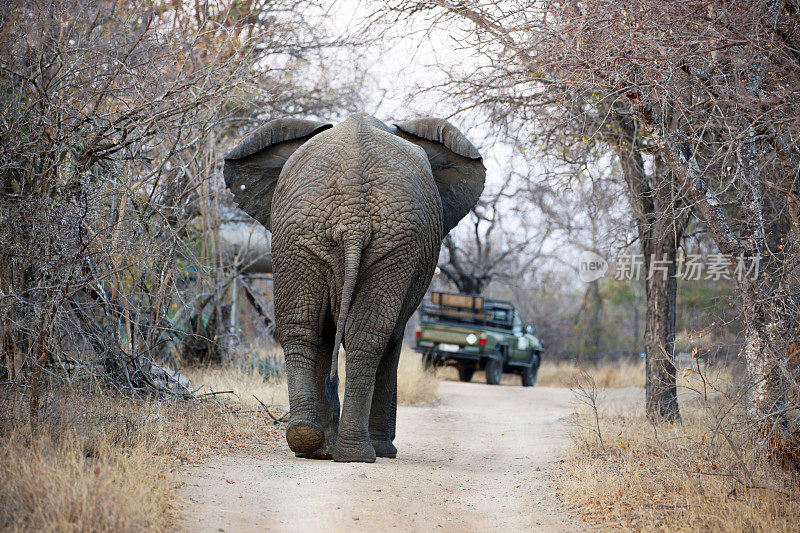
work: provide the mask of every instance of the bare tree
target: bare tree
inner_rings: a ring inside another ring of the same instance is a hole
[[[313,68],[312,54],[328,45],[306,14],[307,3],[276,3],[259,0],[220,2],[159,2],[75,1],[55,3],[11,1],[0,18],[0,265],[0,366],[7,379],[31,383],[34,414],[47,373],[64,376],[84,375],[127,390],[165,390],[153,371],[153,361],[173,338],[190,336],[188,314],[222,298],[233,276],[216,238],[222,189],[216,177],[218,145],[239,134],[237,126],[271,113],[322,110],[355,94],[343,82],[334,94],[325,75],[302,80],[296,65]]]
[[[795,32],[800,22],[794,2],[755,2],[734,6],[715,2],[699,5],[657,2],[644,12],[630,2],[599,2],[588,5],[568,4],[560,19],[567,34],[580,29],[581,47],[589,46],[588,55],[569,45],[567,64],[580,60],[585,77],[610,86],[625,97],[690,200],[693,209],[707,225],[718,246],[738,268],[760,263],[761,274],[740,276],[738,280],[745,320],[745,354],[753,381],[752,414],[782,453],[797,457],[797,430],[792,422],[797,408],[789,398],[797,395],[793,356],[797,333],[797,206],[795,192],[798,178],[797,152],[798,118],[797,95],[800,60]],[[670,21],[681,20],[678,28]]]
[[[529,268],[533,260],[540,254],[544,236],[548,233],[549,224],[545,219],[535,231],[526,227],[519,221],[519,213],[515,211],[513,194],[505,193],[505,187],[496,193],[483,197],[471,212],[467,224],[462,224],[458,230],[448,235],[443,241],[443,258],[439,264],[440,272],[462,293],[481,294],[492,281],[507,281],[518,277]]]

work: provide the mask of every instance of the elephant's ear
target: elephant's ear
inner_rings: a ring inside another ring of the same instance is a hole
[[[306,120],[289,118],[272,120],[248,136],[224,157],[224,168],[223,173],[225,184],[233,193],[234,199],[240,208],[270,230],[270,213],[273,194],[282,168],[289,157],[304,143],[318,133],[332,127],[332,124]]]
[[[400,136],[424,149],[430,163],[433,174],[441,196],[443,211],[443,227],[445,236],[474,207],[483,191],[486,171],[479,151],[457,128],[444,119],[432,118],[425,118],[396,123]]]

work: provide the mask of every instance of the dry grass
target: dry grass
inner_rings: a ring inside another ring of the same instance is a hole
[[[598,385],[607,388],[644,387],[645,383],[644,365],[639,361],[622,360],[620,361],[609,361],[586,367],[588,372],[595,380]],[[575,363],[568,361],[551,361],[544,359],[540,367],[537,378],[537,386],[552,387],[570,387],[578,373],[578,367]]]
[[[0,428],[0,529],[16,531],[161,531],[173,529],[176,517],[176,478],[172,472],[183,463],[196,461],[212,453],[226,450],[269,432],[272,439],[274,431],[256,416],[236,414],[230,408],[214,402],[191,404],[157,401],[139,401],[117,396],[78,394],[62,392],[57,395],[58,403],[53,402],[43,410],[35,427],[26,419],[27,402],[19,398],[3,402],[5,417]]]
[[[408,348],[404,348],[401,354],[398,369],[398,403],[406,405],[428,406],[436,403],[439,385],[442,379],[438,373],[426,371],[422,366],[421,355]]]
[[[724,420],[720,429],[719,414],[729,412],[724,386],[734,373],[724,369],[704,373],[706,386],[696,372],[680,377],[682,423],[654,426],[645,419],[642,392],[605,390],[600,399],[600,425],[604,441],[600,442],[593,428],[593,415],[587,411],[578,413],[571,454],[564,464],[560,481],[565,501],[586,520],[595,524],[639,531],[664,530],[739,531],[796,531],[800,508],[800,493],[788,474],[771,469],[747,451],[752,448],[731,421]],[[694,389],[708,394],[698,394],[688,389]]]
[[[257,405],[256,397],[266,404],[280,403],[284,404],[288,403],[288,390],[285,375],[278,379],[266,379],[257,369],[245,370],[239,367],[230,366],[197,367],[181,369],[181,373],[190,379],[190,386],[192,390],[202,386],[198,394],[213,392],[232,391],[243,404],[253,406]]]

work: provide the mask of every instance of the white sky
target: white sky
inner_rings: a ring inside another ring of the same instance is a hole
[[[459,49],[457,39],[466,33],[455,28],[447,32],[437,27],[428,32],[428,25],[412,24],[387,29],[385,42],[366,51],[362,64],[367,68],[375,83],[374,88],[365,88],[364,92],[371,100],[364,111],[386,121],[399,120],[423,116],[450,116],[456,109],[446,103],[434,92],[428,92],[410,99],[410,94],[445,79],[437,64],[456,65],[465,68],[474,63],[470,51]],[[480,149],[487,167],[487,184],[490,188],[500,182],[503,170],[499,162],[508,160],[512,153],[511,146],[495,142],[485,124],[476,113],[460,115],[450,120]],[[365,26],[367,14],[380,3],[366,0],[331,0],[330,22],[337,35],[358,37],[361,29]]]

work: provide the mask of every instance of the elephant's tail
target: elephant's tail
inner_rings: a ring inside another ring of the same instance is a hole
[[[336,332],[331,364],[330,383],[326,388],[332,388],[334,394],[338,386],[338,356],[343,337],[344,329],[358,275],[362,249],[363,244],[361,239],[357,238],[353,238],[344,241],[344,274],[338,319],[336,325]],[[329,396],[332,391],[328,391]]]

